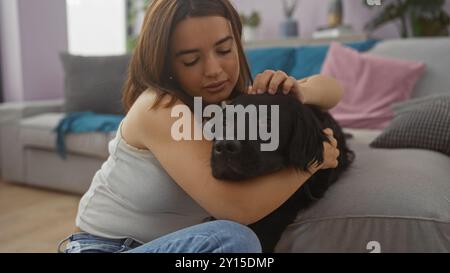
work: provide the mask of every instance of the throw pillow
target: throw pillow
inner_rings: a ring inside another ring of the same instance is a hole
[[[297,79],[302,79],[310,76],[315,75],[320,73],[326,57],[328,51],[331,45],[311,45],[309,46],[301,46],[295,49],[294,60],[295,58],[295,63],[292,69],[289,74]],[[378,43],[378,40],[372,39],[368,39],[370,40],[347,43],[344,44],[360,52],[366,51],[370,49]]]
[[[78,56],[65,53],[60,54],[65,74],[65,112],[79,112],[90,111],[103,114],[123,114],[123,108],[121,103],[122,91],[126,76],[130,55],[110,56]]]
[[[450,96],[450,93],[437,93],[439,94],[434,94],[423,97],[416,98],[412,99],[402,102],[393,104],[392,107],[393,112],[397,114],[402,111],[414,109],[415,107],[434,100],[442,99],[446,100],[447,96]]]
[[[246,55],[251,71],[252,76],[253,78],[259,73],[263,72],[268,69],[275,70],[281,70],[287,72],[291,71],[294,64],[294,55],[295,49],[291,47],[275,47],[273,48],[267,48],[249,49],[245,50]]]
[[[380,57],[371,55],[367,53],[360,53],[353,49],[344,46],[338,43],[333,42],[328,53],[321,73],[325,75],[331,76],[340,81],[344,88],[344,96],[338,105],[329,111],[343,127],[354,128],[381,129],[385,127],[392,119],[394,114],[390,108],[393,103],[400,102],[408,99],[416,83],[420,78],[425,68],[424,64],[420,62],[399,60]]]
[[[379,148],[413,148],[428,149],[440,152],[450,156],[450,95],[442,95],[440,96],[435,96],[426,100],[420,99],[416,101],[412,100],[408,106],[403,105],[401,109],[397,110],[396,115],[391,123],[369,146]]]

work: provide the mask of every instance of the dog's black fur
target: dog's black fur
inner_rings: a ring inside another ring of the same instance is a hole
[[[260,144],[265,142],[258,140],[249,140],[247,133],[246,140],[215,140],[212,153],[211,164],[213,176],[219,179],[240,180],[265,174],[279,170],[287,166],[295,166],[300,170],[307,171],[310,163],[315,161],[323,163],[323,142],[329,140],[323,132],[324,128],[331,128],[338,143],[338,148],[340,152],[338,159],[339,164],[337,168],[318,171],[280,207],[264,218],[248,226],[259,236],[264,252],[273,252],[276,244],[287,225],[293,222],[299,210],[307,207],[324,196],[326,191],[350,165],[354,158],[354,153],[347,147],[345,137],[341,128],[331,115],[311,105],[306,105],[289,95],[284,95],[279,92],[275,95],[266,94],[254,95],[242,95],[234,99],[230,104],[235,105],[255,105],[258,110],[258,105],[268,105],[268,118],[270,119],[270,105],[279,105],[279,147],[274,151],[260,151]],[[248,118],[245,125],[248,132]],[[270,120],[266,123],[270,130]]]

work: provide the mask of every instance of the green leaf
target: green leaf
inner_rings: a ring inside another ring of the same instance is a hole
[[[387,23],[392,22],[390,21],[401,19],[404,15],[405,17],[405,11],[407,10],[407,6],[406,3],[392,3],[385,6],[384,9],[373,18],[367,22],[364,28],[369,31],[372,31]]]
[[[373,31],[385,24],[393,21],[400,20],[400,33],[402,37],[408,37],[407,25],[411,25],[411,31],[413,36],[448,36],[448,27],[450,23],[450,17],[444,9],[445,0],[397,0],[388,4],[384,4],[380,13],[379,13],[366,24],[364,28],[368,31]],[[367,5],[368,8],[372,8]]]

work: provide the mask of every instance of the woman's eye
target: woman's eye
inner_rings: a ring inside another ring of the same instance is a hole
[[[199,58],[198,58],[193,61],[189,62],[183,62],[183,63],[186,67],[190,67],[195,65],[198,62]],[[227,49],[229,50],[217,50],[218,54],[222,55],[226,55],[230,53],[231,53],[232,49]]]
[[[218,53],[222,55],[226,55],[231,52],[231,49],[227,50],[221,51],[217,51]]]
[[[198,59],[195,60],[191,62],[183,62],[184,65],[188,67],[195,65],[197,63]]]

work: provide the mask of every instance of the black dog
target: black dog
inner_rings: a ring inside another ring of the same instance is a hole
[[[299,210],[307,207],[323,196],[327,190],[351,164],[354,158],[354,153],[347,147],[345,137],[341,128],[331,115],[311,105],[304,105],[291,96],[278,93],[274,95],[267,94],[255,95],[242,95],[234,99],[230,104],[246,106],[255,105],[257,109],[260,105],[268,105],[268,121],[271,117],[270,106],[279,105],[279,145],[275,151],[261,151],[261,143],[266,142],[259,140],[249,140],[247,133],[245,140],[214,140],[211,162],[213,176],[219,179],[240,180],[265,174],[279,170],[287,166],[295,166],[300,170],[307,171],[310,163],[315,161],[319,163],[323,163],[323,142],[329,140],[323,132],[324,128],[331,128],[338,143],[338,148],[340,152],[338,159],[339,164],[337,168],[318,171],[296,192],[280,207],[264,218],[248,226],[259,236],[264,252],[273,252],[276,244],[287,225],[293,222]],[[246,128],[249,128],[249,119],[246,119]],[[267,121],[268,132],[270,132],[270,122]]]

